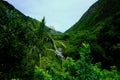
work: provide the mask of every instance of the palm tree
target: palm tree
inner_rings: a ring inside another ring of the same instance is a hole
[[[52,48],[53,51],[54,49],[54,52],[57,51],[57,46],[58,44],[64,46],[65,48],[65,46],[61,41],[55,40],[52,38],[50,31],[45,25],[45,17],[44,17],[41,22],[40,24],[41,25],[37,27],[34,31],[34,39],[32,43],[32,47],[30,51],[30,55],[32,53],[36,53],[36,52],[33,52],[37,50],[37,54],[36,58],[37,56],[37,66],[40,67],[41,67],[41,59],[42,53],[43,55],[46,50],[48,50],[46,51],[51,50],[50,48]]]

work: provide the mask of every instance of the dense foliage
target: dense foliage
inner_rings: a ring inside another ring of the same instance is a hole
[[[41,22],[26,16],[14,8],[13,6],[6,2],[1,0],[0,3],[0,80],[119,80],[120,78],[120,74],[119,70],[120,64],[119,60],[120,56],[120,39],[120,35],[119,20],[120,22],[119,1],[117,0],[100,0],[91,7],[84,15],[79,22],[75,25],[74,29],[70,29],[65,33],[61,34],[45,26],[45,18],[43,18]],[[111,4],[114,10],[109,10],[107,9],[111,7]],[[106,11],[106,10],[109,12],[104,14],[100,11]],[[96,9],[100,9],[98,10],[96,12]],[[103,16],[103,18],[100,17]]]
[[[60,60],[62,61],[61,66],[61,68],[50,65],[48,64],[50,63],[46,64],[50,66],[49,67],[45,69],[41,69],[37,67],[36,66],[35,71],[34,76],[35,80],[119,80],[120,78],[119,73],[117,71],[115,66],[111,66],[111,70],[110,71],[103,69],[105,70],[101,70],[101,65],[100,63],[96,63],[94,66],[91,62],[91,58],[89,54],[90,52],[90,48],[89,44],[85,43],[82,43],[81,47],[79,49],[79,53],[77,53],[81,56],[80,57],[78,60],[74,61],[72,58],[68,57],[67,56],[66,60]]]
[[[118,0],[99,0],[94,4],[89,8],[89,9],[75,25],[67,31],[65,31],[71,35],[72,34],[74,34],[70,37],[72,38],[71,41],[75,47],[76,46],[79,47],[79,44],[77,43],[83,43],[81,42],[85,41],[89,43],[90,43],[91,47],[91,54],[93,58],[93,63],[100,62],[102,63],[102,68],[106,68],[109,69],[110,67],[115,65],[119,70],[120,64],[119,60],[120,56],[120,33],[120,26],[119,28],[120,22],[120,1]],[[74,39],[73,37],[74,35]]]

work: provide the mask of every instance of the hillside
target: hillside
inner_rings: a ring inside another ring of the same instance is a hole
[[[36,63],[31,63],[31,61],[33,61],[37,58],[33,58],[33,56],[31,60],[30,56],[32,55],[30,52],[30,51],[33,47],[36,43],[37,45],[38,39],[37,35],[39,35],[38,33],[41,29],[41,34],[43,34],[45,33],[42,33],[42,30],[40,26],[44,26],[43,23],[36,20],[27,16],[26,16],[22,13],[16,9],[11,5],[7,2],[6,1],[2,1],[0,0],[0,80],[11,80],[12,76],[13,78],[17,77],[21,77],[25,76],[30,80],[28,77],[29,76],[34,72],[34,68],[32,66]],[[38,52],[34,53],[34,57],[36,55],[37,55]],[[28,69],[31,65],[31,71],[28,70]]]
[[[95,25],[101,21],[105,20],[106,18],[114,16],[114,15],[119,13],[120,9],[119,4],[120,2],[117,0],[99,0],[91,6],[81,18],[81,19],[68,30],[66,31],[68,32],[73,30],[74,32],[77,28],[77,30],[80,29],[78,30],[86,28],[84,29],[86,29],[90,27],[91,28],[90,26],[94,26]]]
[[[40,21],[37,20],[25,15],[19,11],[13,6],[7,2],[2,0],[0,0],[0,80],[38,80],[39,77],[36,77],[37,73],[36,70],[39,71],[39,69],[46,69],[49,67],[57,66],[55,67],[60,68],[61,68],[61,59],[59,56],[59,55],[63,57],[62,54],[60,55],[57,54],[57,46],[58,48],[60,44],[58,44],[63,42],[53,40],[52,35],[61,34],[60,32],[52,30],[45,25],[45,17]],[[40,75],[42,75],[41,72]]]
[[[118,5],[120,1],[116,0],[117,1],[109,0],[100,0],[92,6],[75,25],[69,30],[65,33],[62,33],[53,29],[49,29],[45,24],[45,17],[40,21],[37,20],[25,15],[16,9],[12,5],[5,1],[1,0],[0,1],[0,80],[119,80],[120,78],[120,74],[119,70],[120,62],[119,63],[120,54],[119,56],[120,50],[120,38],[119,25],[120,17],[119,19],[120,14]],[[107,7],[105,9],[105,6],[109,6],[109,8],[111,8],[112,7],[107,4],[110,3],[115,10],[110,10],[110,13]],[[102,15],[102,12],[104,9],[111,14],[106,13]],[[114,2],[116,2],[114,7],[113,1]],[[103,19],[100,17],[104,15]],[[116,12],[113,14],[111,13]],[[99,9],[101,10],[96,10]],[[95,14],[96,16],[93,15]]]
[[[110,68],[110,66],[116,65],[119,69],[120,65],[119,59],[120,57],[120,26],[119,28],[120,22],[120,1],[118,0],[99,0],[91,6],[88,10],[76,24],[75,24],[67,31],[65,32],[67,33],[74,34],[71,37],[71,42],[74,42],[73,45],[79,47],[79,43],[80,44],[84,41],[89,43],[91,46],[91,54],[93,57],[93,61],[94,63],[99,62],[101,62],[104,69],[105,68]]]

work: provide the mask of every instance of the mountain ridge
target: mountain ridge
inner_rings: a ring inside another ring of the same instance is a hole
[[[120,21],[120,1],[118,0],[99,0],[91,6],[76,24],[75,24],[68,30],[64,33],[72,34],[70,40],[71,38],[71,42],[74,42],[74,46],[80,47],[79,46],[79,44],[83,42],[88,42],[90,44],[91,48],[91,54],[93,57],[93,61],[94,63],[99,62],[101,62],[103,68],[109,68],[111,66],[115,65],[119,68],[120,67],[119,62],[120,54],[119,56],[120,50],[120,49],[118,45],[120,44],[120,27],[119,29]]]
[[[78,27],[79,25],[79,29],[81,27],[82,28],[86,27],[87,29],[87,26],[91,26],[96,24],[96,23],[101,21],[99,20],[105,19],[105,18],[110,16],[112,14],[117,13],[115,12],[120,10],[119,4],[120,2],[117,0],[99,0],[93,4],[83,15],[76,24],[74,24],[71,28],[66,31],[66,32],[70,32],[72,29],[75,30],[77,25]],[[114,9],[115,7],[115,11]],[[92,16],[92,20],[91,18]]]

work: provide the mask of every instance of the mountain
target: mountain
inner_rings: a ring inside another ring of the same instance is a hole
[[[85,13],[78,22],[73,25],[70,29],[65,32],[65,33],[70,34],[71,38],[69,38],[75,47],[79,48],[79,46],[82,42],[86,42],[90,44],[91,48],[91,54],[93,58],[93,63],[100,62],[102,63],[102,67],[105,68],[109,68],[114,65],[119,69],[120,65],[119,59],[120,59],[120,25],[120,1],[118,0],[99,0],[91,6]]]
[[[30,53],[30,51],[29,51],[33,44],[33,42],[37,42],[38,41],[35,41],[36,37],[38,36],[34,35],[38,32],[36,30],[39,28],[42,23],[34,19],[24,15],[24,14],[19,11],[12,6],[12,5],[5,1],[2,1],[0,0],[0,80],[10,80],[12,78],[23,77],[23,73],[25,73],[24,76],[28,77],[28,72],[30,73],[29,76],[34,72],[34,68],[32,69],[31,67],[31,73],[28,69],[28,63],[30,63],[32,59],[29,60],[27,56],[28,56],[28,53]],[[29,77],[28,79],[30,80]],[[30,65],[29,66],[30,68]]]
[[[32,79],[36,77],[34,77],[35,69],[39,69],[34,67],[36,67],[36,66],[40,68],[45,68],[49,65],[47,64],[49,61],[49,64],[60,66],[59,59],[56,58],[56,54],[54,53],[57,51],[53,51],[60,45],[56,45],[58,42],[61,43],[60,41],[55,42],[52,37],[53,34],[61,34],[58,31],[52,34],[52,29],[48,28],[45,24],[45,17],[40,21],[37,20],[25,15],[19,11],[13,6],[7,2],[2,0],[0,0],[0,80],[10,80],[15,79],[15,80],[19,78],[21,80],[38,80],[36,79]]]
[[[72,30],[76,31],[74,30],[78,29],[76,30],[80,29],[79,30],[83,28],[84,29],[85,27],[85,29],[89,27],[90,26],[91,26],[95,25],[101,21],[106,19],[107,18],[111,16],[115,16],[113,15],[118,14],[120,9],[119,4],[120,2],[117,0],[99,0],[91,6],[81,18],[81,19],[68,30],[66,31],[68,32]]]

